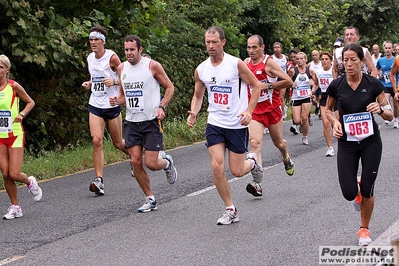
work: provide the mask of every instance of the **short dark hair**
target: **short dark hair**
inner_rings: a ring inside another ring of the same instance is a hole
[[[321,58],[323,55],[327,55],[330,59],[331,60],[333,60],[332,54],[329,52],[322,52],[320,56]]]
[[[358,44],[354,43],[350,43],[350,44],[345,45],[342,52],[342,58],[344,58],[344,54],[345,52],[350,50],[356,52],[356,53],[360,60],[363,60],[365,57],[362,46]]]
[[[360,34],[359,29],[353,26],[350,26],[346,28],[344,32],[348,29],[354,29],[356,34],[356,35],[360,36]]]
[[[280,42],[275,42],[273,45],[273,49],[275,45],[279,45],[282,50],[283,46]]]
[[[106,38],[108,34],[108,33],[105,27],[98,25],[96,26],[95,26],[91,28],[90,27],[89,33],[93,32],[97,32],[102,33]]]
[[[135,35],[129,35],[125,37],[124,42],[136,42],[137,48],[138,49],[140,49],[142,46],[142,42],[140,38],[141,37],[139,37]]]
[[[289,54],[293,53],[297,54],[298,52],[296,49],[292,48],[291,50],[290,48]]]
[[[222,28],[221,28],[217,26],[213,26],[209,28],[206,31],[206,33],[217,33],[215,32],[219,33],[220,40],[224,40],[225,38],[225,34]]]

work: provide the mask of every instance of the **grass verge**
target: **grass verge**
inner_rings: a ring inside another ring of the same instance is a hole
[[[92,151],[92,145],[79,145],[81,146],[69,147],[61,150],[50,152],[43,152],[38,156],[32,156],[25,153],[22,170],[25,174],[34,176],[39,180],[43,180],[66,175],[93,168]],[[199,115],[194,129],[190,130],[187,125],[185,118],[176,118],[170,121],[164,123],[164,141],[166,150],[204,140],[207,115],[206,113]],[[113,163],[124,161],[128,159],[127,155],[113,147],[112,141],[106,136],[103,141],[103,146],[105,161],[105,165]],[[4,189],[4,181],[2,177],[0,180],[0,190]]]

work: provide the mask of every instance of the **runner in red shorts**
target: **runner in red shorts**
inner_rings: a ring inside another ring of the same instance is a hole
[[[248,67],[261,82],[261,92],[258,103],[255,108],[249,128],[249,137],[251,146],[251,150],[257,154],[258,162],[262,164],[261,151],[264,128],[268,128],[272,140],[275,146],[280,150],[284,164],[286,173],[293,176],[294,170],[294,165],[289,156],[286,140],[283,139],[283,135],[281,101],[279,90],[287,88],[292,86],[292,82],[289,77],[272,57],[263,53],[264,49],[264,45],[263,38],[258,35],[252,35],[247,42],[247,49],[250,60],[247,64]],[[255,196],[262,196],[261,178],[248,184],[246,188],[249,193]],[[248,88],[249,98],[251,93],[251,88]]]

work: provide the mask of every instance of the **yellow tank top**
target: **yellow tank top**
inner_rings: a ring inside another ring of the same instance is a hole
[[[19,104],[20,98],[16,94],[13,88],[14,81],[9,79],[7,84],[0,92],[0,138],[8,138],[20,135],[24,133],[23,127],[21,122],[13,122],[15,118],[19,113]]]

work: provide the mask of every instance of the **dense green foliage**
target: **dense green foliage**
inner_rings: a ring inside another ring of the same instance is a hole
[[[99,24],[104,25],[109,31],[106,47],[115,50],[123,60],[123,38],[129,34],[136,34],[143,39],[144,52],[148,53],[156,60],[162,63],[176,88],[176,94],[168,110],[168,119],[184,119],[189,106],[193,91],[193,72],[196,66],[207,57],[202,36],[205,29],[213,25],[221,26],[225,30],[227,39],[226,51],[237,56],[246,57],[246,37],[252,34],[260,34],[265,38],[266,52],[272,53],[271,46],[276,41],[283,43],[286,53],[291,46],[308,53],[313,49],[330,50],[335,38],[341,35],[345,26],[353,25],[359,28],[362,35],[362,44],[370,47],[374,43],[382,44],[384,40],[390,39],[395,42],[399,41],[395,31],[399,25],[399,1],[389,2],[378,0],[316,0],[312,1],[300,0],[221,0],[216,2],[212,0],[166,0],[135,0],[125,1],[103,0],[71,1],[65,2],[57,0],[24,0],[18,1],[0,0],[0,13],[1,33],[0,53],[6,54],[12,61],[12,78],[20,82],[36,102],[36,106],[24,122],[27,132],[27,148],[34,154],[42,150],[51,150],[90,141],[87,118],[87,105],[89,93],[80,86],[88,77],[86,58],[90,51],[87,38],[89,27]]]

